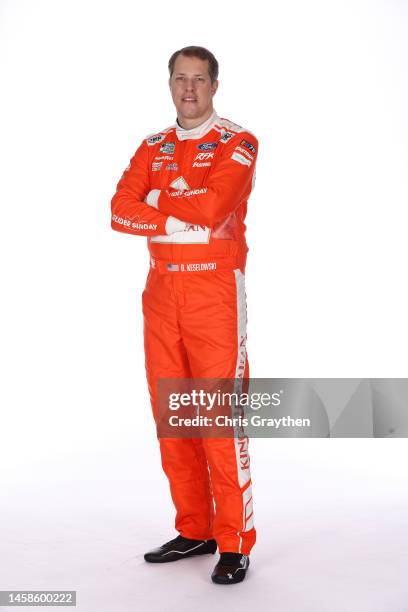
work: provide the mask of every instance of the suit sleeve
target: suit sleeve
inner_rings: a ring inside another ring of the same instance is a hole
[[[217,145],[224,147],[221,156],[205,187],[185,191],[162,190],[158,198],[158,208],[160,212],[173,215],[184,221],[206,226],[212,229],[216,224],[224,219],[249,197],[253,184],[258,147],[258,141],[251,133],[241,132],[232,137],[227,143]]]
[[[143,201],[150,188],[148,153],[146,141],[143,141],[132,158],[118,183],[116,192],[111,201],[111,226],[113,230],[131,234],[145,236],[166,235],[166,223],[168,215],[150,206]]]

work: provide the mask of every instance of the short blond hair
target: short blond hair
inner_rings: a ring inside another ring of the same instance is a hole
[[[218,62],[213,54],[207,49],[203,47],[197,46],[188,46],[174,52],[170,58],[168,65],[169,72],[171,77],[173,73],[174,69],[174,65],[177,57],[181,54],[187,57],[196,57],[202,60],[208,60],[209,64],[209,75],[212,83],[218,78],[219,67]]]

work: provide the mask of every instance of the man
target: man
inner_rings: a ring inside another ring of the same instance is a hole
[[[213,107],[213,99],[218,87],[218,64],[212,53],[201,47],[186,47],[174,53],[169,62],[169,86],[177,112],[177,122],[170,127],[145,138],[134,155],[118,184],[112,203],[112,229],[119,231],[148,237],[151,265],[143,294],[144,338],[147,377],[154,419],[158,420],[157,381],[161,378],[210,378],[241,379],[249,377],[246,351],[246,310],[244,276],[247,248],[244,233],[247,201],[254,182],[258,143],[254,135],[240,126],[219,117]],[[215,552],[218,545],[220,558],[212,574],[213,581],[224,585],[244,580],[249,563],[249,554],[257,536],[253,523],[251,481],[247,442],[233,438],[160,438],[159,440],[163,468],[168,478],[176,513],[175,527],[180,536],[145,554],[145,560],[153,563],[174,561],[191,556]]]

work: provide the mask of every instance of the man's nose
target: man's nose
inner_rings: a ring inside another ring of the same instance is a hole
[[[186,79],[185,84],[185,89],[188,91],[193,91],[194,89],[194,82],[195,81]]]

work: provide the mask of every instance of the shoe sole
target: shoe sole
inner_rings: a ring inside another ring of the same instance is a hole
[[[212,578],[212,582],[215,584],[224,585],[228,585],[237,584],[243,581],[244,581],[245,577],[244,575],[244,577],[238,580],[231,580],[223,581],[219,579],[215,578]]]
[[[174,562],[195,556],[202,556],[206,554],[216,554],[216,549],[213,553],[213,551],[203,552],[188,554],[180,554],[180,556],[168,558],[164,558],[164,557],[154,559],[150,558],[146,558],[146,556],[144,556],[144,560],[147,562],[152,563],[165,563]]]
[[[226,585],[229,584],[236,584],[241,582],[244,581],[244,580],[249,569],[249,559],[248,561],[248,565],[244,573],[243,577],[237,580],[229,580],[225,579],[225,580],[220,577],[215,576],[211,576],[211,579],[214,584]]]

